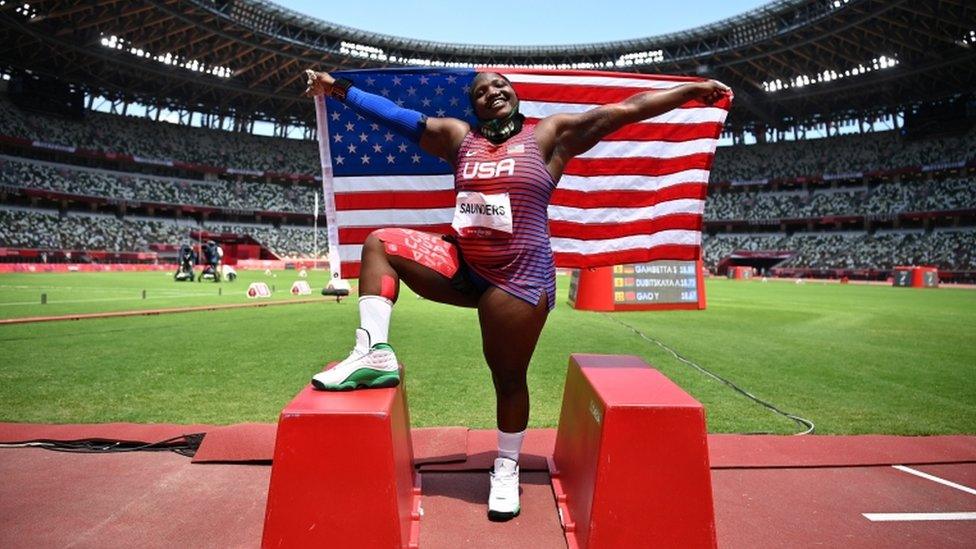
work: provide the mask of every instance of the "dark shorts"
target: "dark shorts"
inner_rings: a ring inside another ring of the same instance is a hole
[[[451,279],[451,285],[458,291],[466,295],[479,296],[483,294],[492,284],[470,268],[458,249],[459,268],[456,273]],[[445,236],[445,240],[448,240],[449,237]]]

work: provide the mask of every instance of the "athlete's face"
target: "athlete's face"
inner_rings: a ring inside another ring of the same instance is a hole
[[[482,120],[498,119],[506,117],[513,112],[517,104],[517,97],[509,82],[498,74],[492,73],[480,73],[472,83],[471,97],[476,116]]]

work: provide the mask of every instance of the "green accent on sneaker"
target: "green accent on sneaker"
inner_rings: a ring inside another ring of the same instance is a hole
[[[400,382],[399,371],[384,371],[367,368],[360,368],[348,376],[343,382],[336,384],[324,384],[313,380],[313,384],[320,390],[335,391],[347,391],[356,389],[360,387],[371,388],[385,388],[396,387]]]
[[[387,343],[377,343],[377,344],[372,345],[371,350],[383,350],[387,351],[394,352],[392,346]]]

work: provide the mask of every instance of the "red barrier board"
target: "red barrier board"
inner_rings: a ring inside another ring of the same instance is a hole
[[[702,405],[637,356],[573,354],[570,359],[554,453],[549,463],[553,489],[570,549],[594,549],[632,547],[716,547],[716,539],[704,411]]]
[[[938,275],[938,270],[933,267],[914,267],[912,274],[912,287],[920,288],[933,287],[938,287],[939,280]]]
[[[692,261],[661,260],[645,263],[581,269],[574,270],[571,276],[569,297],[570,303],[575,309],[598,311],[690,310],[700,310],[706,307],[702,259]]]
[[[753,267],[747,266],[730,266],[728,273],[728,278],[739,280],[747,280],[752,278],[754,270]]]
[[[897,266],[893,268],[892,285],[896,286],[922,288],[937,288],[939,284],[939,273],[937,268],[929,266]]]
[[[320,392],[307,385],[283,410],[279,419],[265,518],[262,547],[304,547],[415,548],[419,544],[420,478],[414,471],[406,395],[402,384],[397,388],[363,390],[348,392]]]
[[[79,272],[132,272],[155,271],[175,271],[178,266],[174,264],[151,264],[129,263],[87,263],[83,264],[71,263],[0,263],[0,273],[56,273]]]

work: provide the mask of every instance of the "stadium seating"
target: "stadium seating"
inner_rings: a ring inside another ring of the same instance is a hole
[[[895,182],[883,182],[869,189],[863,185],[847,188],[800,191],[765,192],[757,191],[712,193],[706,203],[705,220],[752,220],[813,218],[842,215],[868,215],[973,209],[976,205],[976,180],[960,177],[955,177],[942,180],[929,180],[919,177]]]
[[[12,105],[6,98],[0,98],[0,135],[99,151],[113,151],[153,159],[164,159],[249,170],[283,173],[309,174],[318,173],[318,153],[314,142],[256,136],[245,133],[186,127],[163,122],[153,122],[144,118],[128,117],[88,111],[84,120],[67,120],[48,115],[28,114]]]
[[[779,267],[805,269],[890,269],[899,264],[934,265],[947,270],[972,270],[976,264],[976,232],[971,228],[937,230],[927,234],[923,231],[878,231],[872,235],[865,232],[823,233],[797,233],[787,237],[779,233],[717,235],[703,237],[703,252],[705,265],[713,271],[719,261],[736,250],[789,250],[795,253]]]
[[[888,269],[901,264],[931,264],[945,270],[976,271],[976,227],[972,227],[972,212],[976,207],[976,176],[971,169],[943,170],[940,166],[958,167],[976,148],[976,131],[966,135],[905,142],[896,132],[870,133],[818,139],[718,148],[703,219],[712,225],[703,239],[704,263],[712,270],[734,250],[788,250],[793,254],[778,266],[785,269]],[[142,251],[153,245],[174,245],[186,240],[193,229],[250,235],[281,257],[310,257],[315,254],[314,232],[307,224],[315,185],[279,182],[283,177],[257,177],[255,172],[220,178],[195,172],[190,177],[171,166],[93,161],[63,150],[40,156],[57,161],[39,160],[13,147],[0,160],[0,247],[68,250]],[[221,169],[296,174],[308,181],[319,169],[315,142],[188,127],[90,111],[82,121],[25,113],[0,97],[0,136],[161,160],[196,163]],[[869,227],[854,225],[831,227],[829,232],[811,223],[785,232],[780,220],[814,220],[842,216],[858,219],[892,218],[906,212],[960,212],[951,224]],[[204,217],[140,209],[134,211],[95,207],[117,202],[215,208],[227,214]],[[33,201],[22,197],[27,190],[86,197],[92,207]],[[291,212],[300,216],[271,222],[257,212]],[[318,237],[320,257],[326,253],[324,228]],[[715,227],[737,221],[737,232]],[[743,233],[742,223],[756,226]],[[898,172],[881,176],[878,171]]]
[[[846,174],[953,162],[968,160],[976,146],[976,132],[971,131],[962,137],[947,137],[916,141],[903,141],[895,131],[841,136],[822,139],[724,147],[717,149],[711,177],[712,182],[802,177],[809,177],[827,174]]]
[[[245,181],[208,181],[170,178],[87,168],[0,156],[0,185],[47,190],[83,196],[90,196],[157,203],[213,206],[221,208],[264,211],[310,212],[313,206],[315,188],[307,186],[274,184]]]
[[[176,244],[190,240],[190,232],[196,230],[252,236],[281,258],[314,257],[314,230],[310,227],[286,227],[276,228],[270,225],[215,223],[199,224],[191,220],[154,219],[130,216],[120,220],[114,216],[71,212],[65,215],[50,211],[16,208],[0,208],[0,247],[76,250],[135,251],[149,249],[151,244]],[[325,255],[325,231],[323,227],[319,235],[320,257]]]

